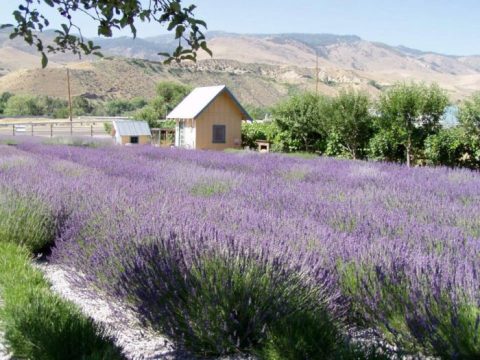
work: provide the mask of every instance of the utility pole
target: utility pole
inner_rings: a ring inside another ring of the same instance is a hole
[[[319,79],[319,75],[318,58],[318,51],[317,49],[315,50],[316,56],[316,94],[318,97],[318,91]]]
[[[69,110],[70,128],[70,135],[72,135],[73,134],[72,111],[71,91],[70,82],[69,67],[68,69],[67,67],[67,80],[68,94]]]

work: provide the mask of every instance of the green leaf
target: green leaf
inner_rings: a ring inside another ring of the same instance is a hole
[[[42,58],[41,60],[42,68],[45,68],[46,67],[48,63],[48,59],[45,53],[43,51],[42,53]]]
[[[179,11],[180,13],[181,9],[179,2],[175,1],[176,2],[172,2],[170,5],[171,10],[178,13]]]
[[[192,55],[185,55],[187,56],[182,56],[182,58],[180,59],[185,60],[190,60],[194,62],[196,62],[196,56]]]
[[[195,23],[204,27],[207,28],[207,25],[205,21],[201,20],[195,20]]]
[[[106,37],[110,37],[112,36],[112,32],[110,28],[107,24],[102,24],[98,29],[98,34]]]
[[[11,24],[1,24],[0,27],[0,29],[4,29],[9,27],[13,27],[13,25]]]
[[[25,19],[20,12],[20,11],[17,10],[13,12],[13,14],[15,18],[15,20],[19,23],[21,23],[25,21]]]
[[[200,43],[200,47],[211,56],[213,56],[213,54],[211,50],[207,47],[207,43],[205,41]]]
[[[171,22],[170,22],[167,28],[168,31],[174,30],[173,29],[177,24],[178,23],[174,20]]]
[[[176,34],[175,38],[177,39],[180,38],[183,34],[185,30],[185,27],[182,25],[180,25],[176,27]]]

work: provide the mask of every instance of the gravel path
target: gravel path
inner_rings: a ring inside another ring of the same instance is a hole
[[[11,356],[8,352],[4,344],[4,335],[2,331],[0,331],[0,360],[11,360]],[[0,296],[0,307],[4,306],[3,305],[3,302]]]
[[[92,318],[96,323],[105,328],[107,334],[113,337],[115,342],[123,351],[126,358],[132,360],[177,359],[182,358],[175,350],[174,346],[169,340],[142,326],[139,320],[134,313],[123,305],[110,299],[106,300],[104,296],[97,296],[91,291],[82,290],[74,286],[68,276],[68,272],[56,265],[48,264],[43,262],[36,264],[43,272],[52,285],[52,290],[59,294],[64,298],[74,303],[81,308],[84,314]]]

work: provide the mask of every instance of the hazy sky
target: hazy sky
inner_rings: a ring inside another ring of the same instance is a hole
[[[222,0],[196,0],[198,17],[204,19],[208,24],[209,30],[219,30],[243,33],[283,33],[287,32],[314,33],[354,34],[368,40],[384,42],[391,45],[402,45],[419,49],[458,55],[480,54],[480,0],[291,0],[240,0],[234,1]],[[11,22],[11,13],[19,2],[14,0],[0,0],[0,23]],[[165,28],[151,25],[139,25],[139,38],[165,33]],[[96,28],[83,18],[80,22],[84,34],[88,36],[96,36]]]

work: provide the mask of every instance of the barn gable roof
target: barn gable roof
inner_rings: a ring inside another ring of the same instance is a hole
[[[167,119],[193,119],[199,116],[218,96],[224,92],[226,92],[236,104],[245,117],[245,120],[252,120],[249,115],[230,91],[224,84],[219,86],[199,87],[194,89],[188,96],[167,115]]]
[[[124,120],[114,120],[113,125],[116,132],[119,136],[151,136],[150,127],[146,121]]]

